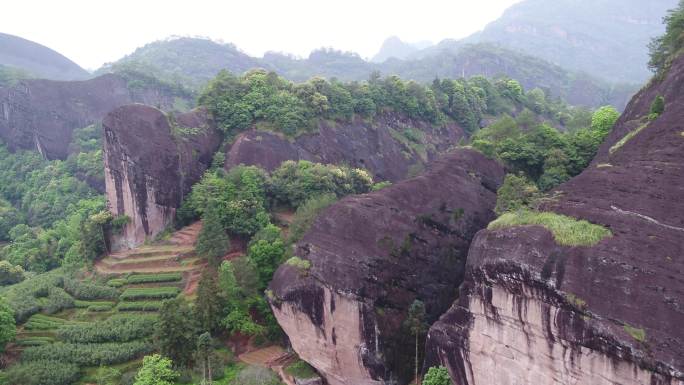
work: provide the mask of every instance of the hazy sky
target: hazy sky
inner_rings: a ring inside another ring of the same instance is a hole
[[[364,57],[372,57],[386,37],[396,35],[406,41],[428,40],[436,42],[446,38],[459,38],[481,29],[489,22],[497,18],[506,8],[520,0],[420,0],[416,1],[396,0],[223,0],[106,0],[8,0],[3,2],[0,32],[14,34],[45,45],[67,56],[85,68],[94,69],[106,62],[114,61],[146,43],[173,35],[202,36],[233,43],[249,54],[259,56],[270,50],[292,53],[305,57],[313,48],[330,47],[358,52]]]

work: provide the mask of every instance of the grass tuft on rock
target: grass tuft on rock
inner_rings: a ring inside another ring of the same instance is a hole
[[[649,122],[645,122],[647,123],[644,123],[634,130],[628,133],[621,139],[611,147],[610,146],[609,153],[612,154],[614,153],[618,150],[625,144],[639,133],[649,125]]]
[[[604,227],[599,225],[593,224],[585,220],[578,220],[574,218],[550,212],[541,212],[529,210],[520,210],[513,212],[505,213],[497,219],[489,224],[488,229],[492,230],[517,226],[534,225],[542,226],[552,232],[555,240],[559,245],[568,246],[592,246],[606,238],[612,236],[611,231]]]
[[[633,327],[628,324],[624,324],[624,330],[633,338],[637,341],[643,343],[646,341],[646,334],[644,329],[638,328]]]

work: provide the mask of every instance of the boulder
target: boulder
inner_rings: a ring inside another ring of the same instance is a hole
[[[176,210],[180,205],[185,195],[189,193],[193,184],[197,182],[209,166],[222,141],[222,135],[214,127],[205,110],[199,109],[171,118],[158,109],[143,105],[128,105],[113,110],[103,119],[105,175],[106,192],[111,212],[118,216],[126,215],[131,219],[121,233],[114,237],[112,244],[113,249],[132,248],[144,242],[146,238],[153,237],[166,228],[174,219]]]
[[[587,170],[556,189],[540,209],[590,221],[609,229],[613,234],[594,245],[580,246],[561,246],[546,227],[522,226],[482,231],[476,236],[468,256],[466,279],[457,302],[431,327],[427,341],[427,366],[442,365],[447,366],[455,385],[572,384],[603,385],[626,384],[684,384],[684,226],[684,102],[681,91],[684,86],[684,57],[680,57],[662,79],[656,79],[636,95]],[[658,95],[665,96],[666,110],[658,117],[648,117],[651,103]]]
[[[426,173],[372,193],[347,197],[323,211],[296,247],[295,255],[311,264],[289,262],[282,265],[275,274],[268,293],[274,313],[298,355],[314,367],[332,385],[377,385],[393,379],[407,383],[413,370],[411,365],[414,349],[414,340],[404,325],[409,306],[417,299],[425,303],[428,321],[434,321],[452,302],[463,277],[466,254],[472,237],[492,219],[497,189],[503,179],[503,168],[475,151],[460,149],[434,162]]]

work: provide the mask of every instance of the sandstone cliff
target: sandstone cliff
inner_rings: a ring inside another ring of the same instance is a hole
[[[556,212],[602,225],[611,230],[612,236],[591,247],[571,247],[558,245],[550,232],[539,225],[480,231],[473,242],[468,257],[466,279],[457,302],[430,330],[427,342],[428,365],[441,364],[447,366],[456,385],[573,384],[602,385],[625,384],[683,384],[684,380],[684,211],[684,103],[681,91],[684,86],[684,58],[679,58],[664,79],[654,81],[636,95],[590,167],[577,177],[555,190],[555,198],[542,206],[543,210]],[[665,112],[651,122],[647,117],[650,104],[659,94],[666,98]]]
[[[369,121],[356,117],[350,122],[322,122],[316,132],[305,134],[291,140],[277,134],[265,131],[251,130],[239,135],[226,152],[226,169],[239,164],[257,165],[268,170],[276,168],[285,160],[308,160],[322,163],[341,164],[364,168],[371,172],[376,180],[385,180],[396,181],[406,178],[408,174],[421,172],[426,164],[451,147],[456,146],[464,136],[463,130],[457,125],[453,123],[442,126],[434,126],[428,123],[407,118],[399,114],[385,113]]]
[[[278,321],[289,337],[295,351],[324,375],[330,385],[374,385],[393,378],[406,383],[413,369],[410,365],[413,349],[413,339],[403,325],[409,305],[417,298],[425,303],[429,320],[433,321],[449,306],[463,277],[466,253],[472,237],[494,217],[495,192],[503,177],[503,169],[496,163],[471,150],[459,150],[433,163],[426,173],[373,193],[348,197],[322,212],[296,248],[296,255],[310,262],[310,268],[294,266],[286,263],[278,269],[271,284],[271,304]]]
[[[119,106],[136,102],[153,105],[165,109],[171,109],[174,103],[174,96],[155,87],[128,87],[128,81],[118,76],[109,74],[85,81],[24,80],[12,87],[0,89],[0,138],[4,140],[11,149],[30,149],[38,151],[48,159],[66,159],[73,129],[85,127],[102,119],[106,113]]]
[[[158,109],[142,105],[128,105],[113,110],[103,119],[104,137],[105,183],[108,201],[113,215],[127,215],[131,220],[120,235],[115,237],[112,243],[113,249],[134,247],[144,242],[146,238],[155,236],[174,220],[176,208],[180,206],[183,198],[211,164],[213,155],[221,145],[222,135],[212,126],[205,110],[197,110],[177,116],[171,119]]]

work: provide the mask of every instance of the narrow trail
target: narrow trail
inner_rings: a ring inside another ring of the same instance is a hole
[[[284,383],[288,385],[295,385],[294,381],[290,376],[285,373],[284,368],[286,362],[293,357],[293,354],[286,352],[281,346],[274,345],[265,348],[253,350],[238,356],[241,361],[249,365],[252,365],[266,367],[276,372]]]

